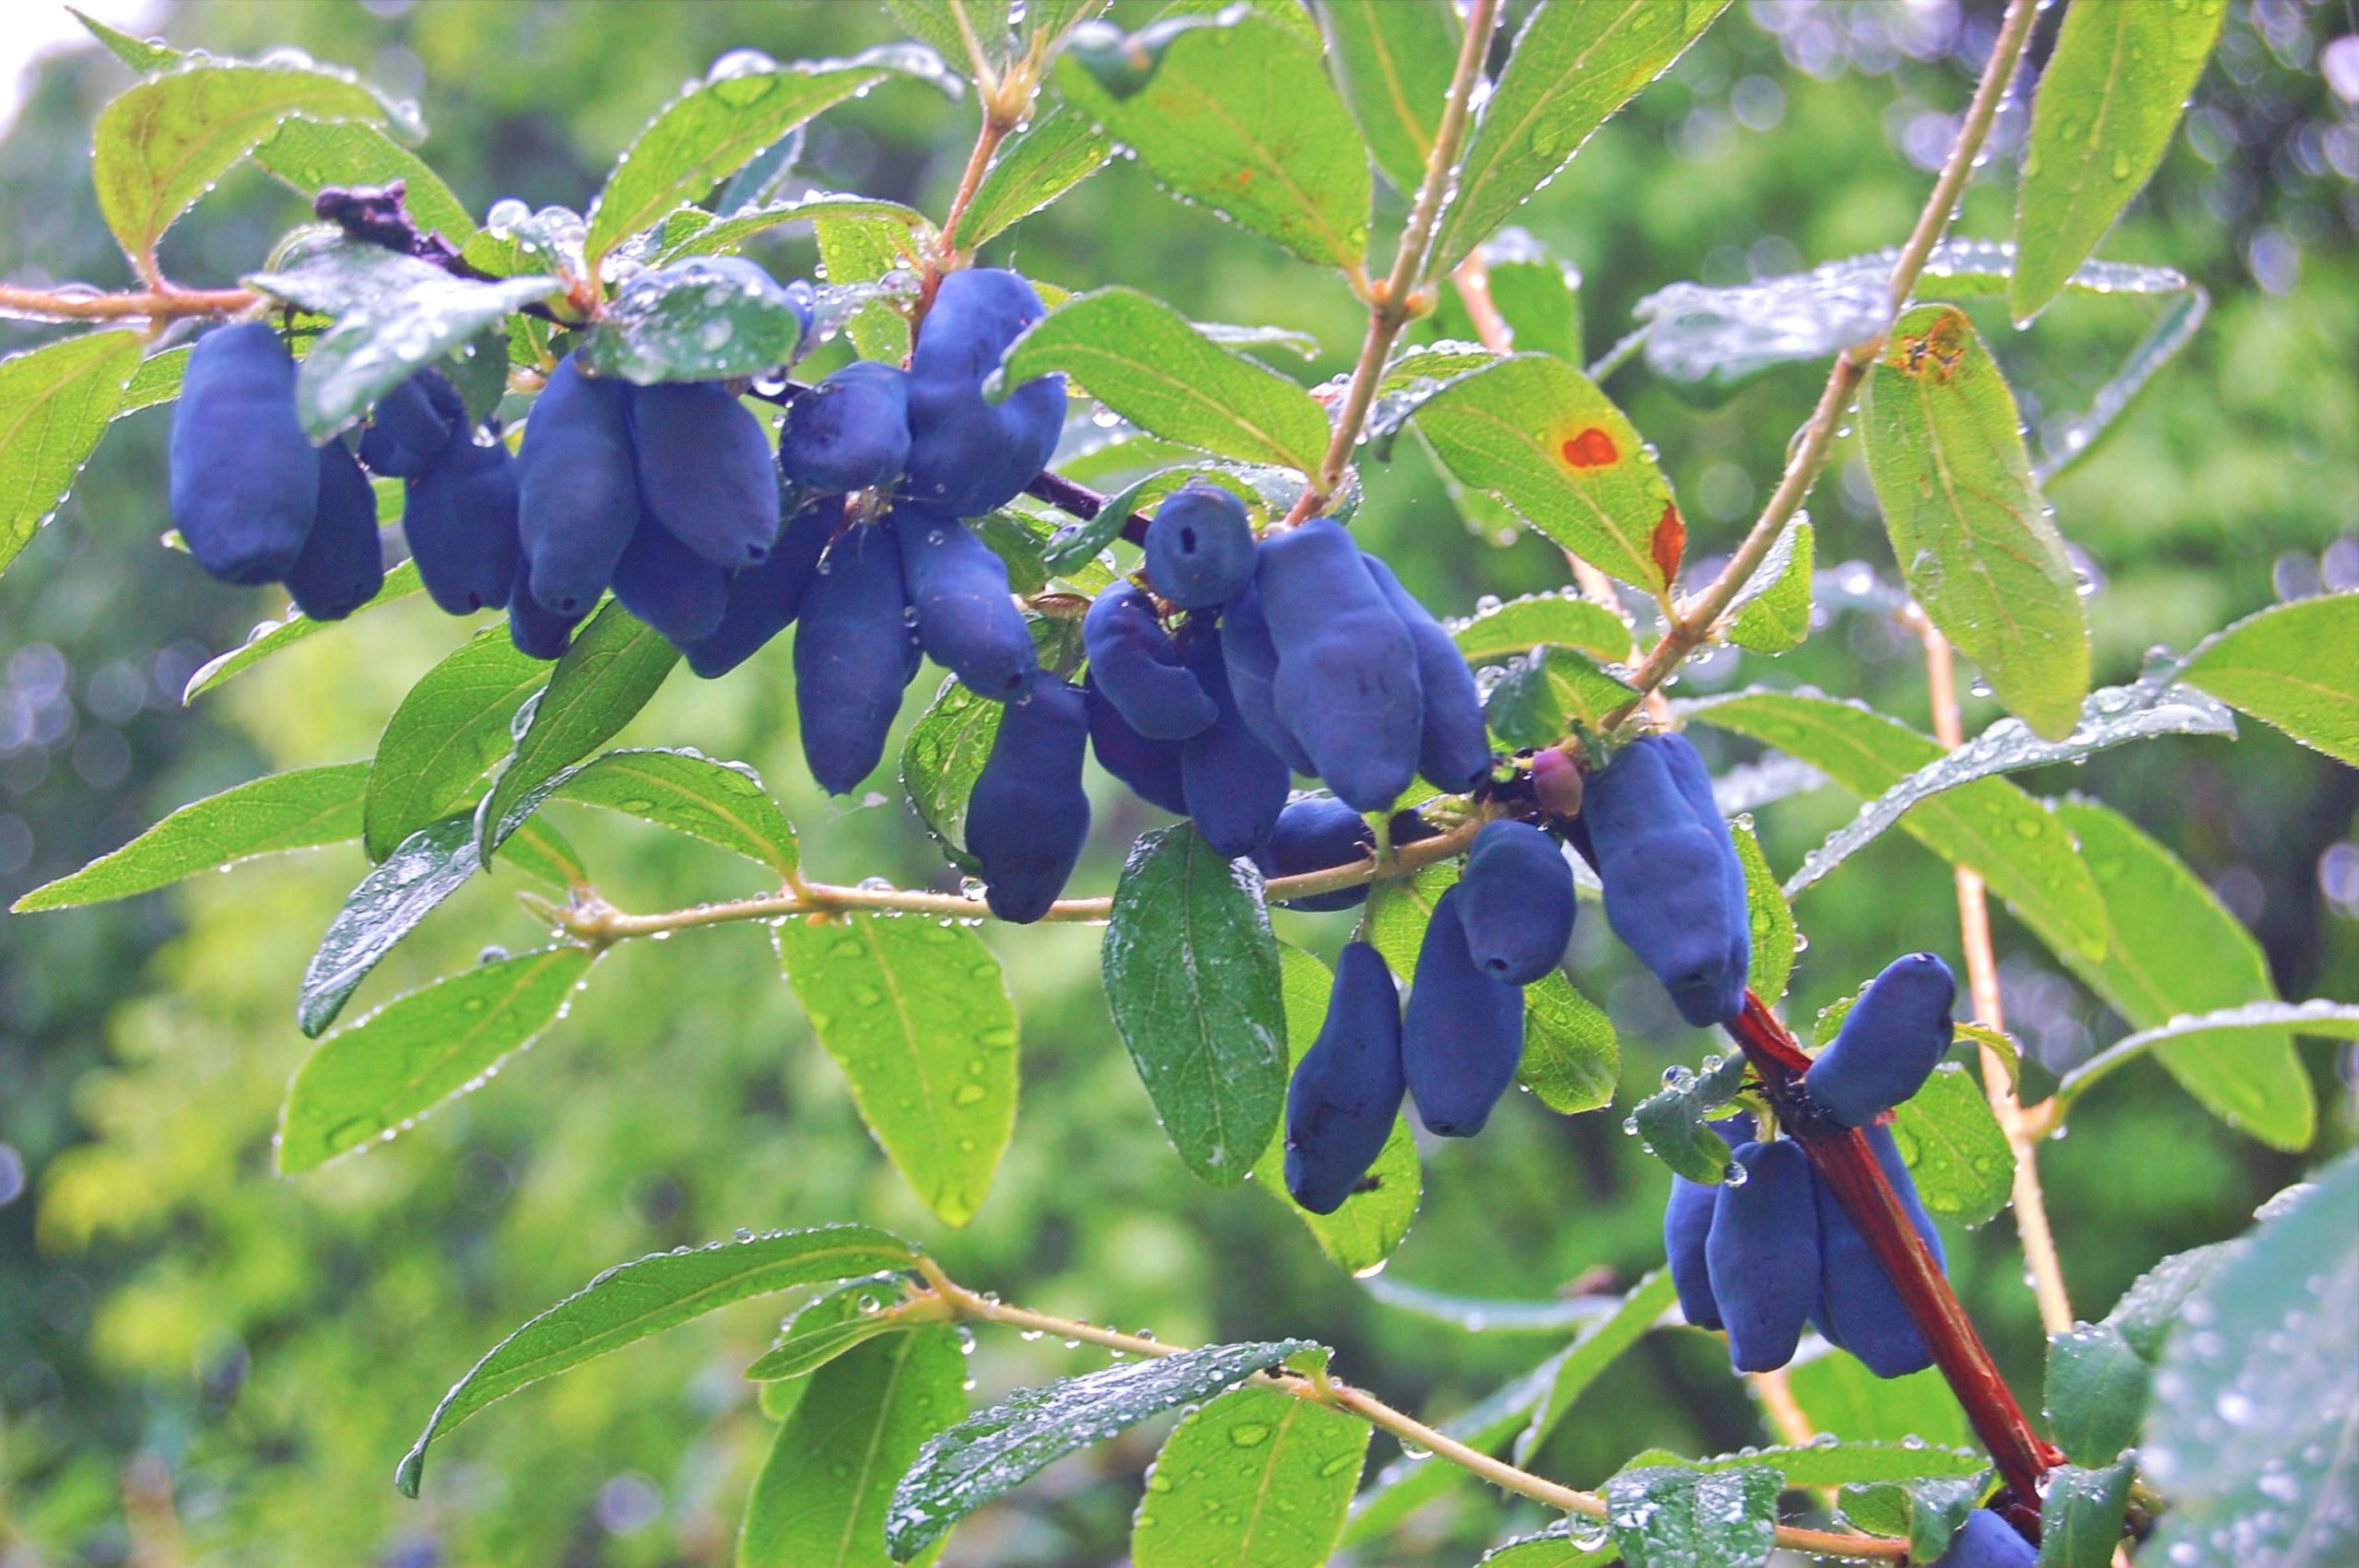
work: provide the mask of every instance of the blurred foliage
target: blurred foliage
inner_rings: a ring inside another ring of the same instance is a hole
[[[1445,1415],[1537,1358],[1533,1341],[1461,1334],[1376,1305],[1266,1196],[1200,1186],[1166,1147],[1097,993],[1095,930],[993,929],[1024,1017],[1024,1097],[1015,1143],[976,1223],[945,1232],[873,1147],[753,928],[617,950],[573,1021],[413,1135],[297,1182],[267,1174],[277,1100],[306,1044],[292,1026],[293,978],[359,863],[347,848],[252,869],[138,902],[0,925],[0,1562],[724,1563],[767,1428],[739,1372],[768,1341],[769,1308],[739,1307],[528,1393],[452,1440],[425,1504],[402,1503],[389,1476],[437,1394],[497,1335],[614,1261],[734,1230],[862,1217],[925,1239],[961,1278],[1050,1309],[1186,1340],[1320,1337],[1344,1373],[1406,1406]],[[2104,253],[2180,267],[2213,292],[2215,315],[2095,458],[2054,487],[2060,525],[2087,558],[2101,682],[2283,595],[2359,584],[2358,123],[2316,69],[2340,6],[2241,2],[2159,176]],[[323,636],[182,710],[185,673],[276,603],[214,586],[158,548],[165,414],[130,418],[0,592],[0,900],[71,869],[177,804],[271,768],[363,757],[399,694],[460,635],[419,603],[371,615],[367,636]],[[1998,11],[1988,1],[1751,0],[1607,131],[1521,219],[1579,269],[1593,356],[1647,291],[1679,278],[1727,283],[1895,243],[1911,220]],[[419,99],[433,135],[421,150],[467,202],[584,203],[611,156],[675,88],[730,48],[838,55],[892,36],[880,10],[848,0],[669,5],[515,0],[434,4],[184,0],[159,25],[176,45],[249,54],[293,44]],[[2175,847],[2259,933],[2284,995],[2359,997],[2359,778],[2249,721],[2241,743],[2165,739],[2025,781],[2105,797]],[[1453,1290],[1543,1297],[1595,1270],[1626,1281],[1657,1260],[1663,1172],[1604,1114],[1563,1120],[1527,1101],[1427,1163],[1426,1209],[1394,1274]],[[2159,1255],[2232,1234],[2299,1167],[2214,1122],[2149,1064],[2112,1079],[2043,1162],[2071,1286],[2092,1316]],[[1067,287],[1125,282],[1200,318],[1307,330],[1326,346],[1314,376],[1344,370],[1359,328],[1354,302],[1267,245],[1171,203],[1121,162],[986,252]],[[714,686],[676,680],[622,739],[749,759],[779,790],[817,875],[922,883],[945,874],[896,799],[835,807],[803,776],[781,652]],[[46,61],[0,151],[0,276],[124,282],[88,188],[88,125],[125,73],[88,47]],[[1817,370],[1773,372],[1717,408],[1694,406],[1633,367],[1611,383],[1686,500],[1696,568],[1737,539],[1814,391]],[[1649,1445],[1700,1453],[1761,1440],[1758,1418],[1706,1340],[1649,1339],[1532,1462],[1587,1486]],[[1896,834],[1808,894],[1791,1016],[1804,1020],[1906,947],[1957,954],[1947,869]],[[1357,525],[1429,603],[1449,612],[1563,580],[1544,543],[1470,537],[1413,444],[1403,442]],[[1050,1475],[962,1530],[950,1563],[1097,1564],[1118,1559],[1153,1436],[1134,1433]],[[970,109],[897,83],[822,119],[804,151],[808,180],[941,210],[963,161]],[[1811,681],[1926,722],[1917,648],[1885,621],[1843,614],[1778,663],[1723,654],[1687,671],[1683,689]],[[2080,407],[2143,325],[2143,302],[2071,298],[2026,335],[1981,321],[2035,422]],[[564,822],[618,904],[647,908],[755,890],[757,873],[717,850],[574,812]],[[174,277],[214,284],[251,269],[302,204],[252,170],[236,173],[164,247]],[[1626,1097],[1705,1049],[1588,918],[1576,968],[1623,1029]],[[2009,1024],[2054,1066],[2074,1061],[2121,1027],[2002,918]],[[2043,1343],[2008,1224],[1949,1237],[1959,1288],[2033,1406]],[[364,1003],[468,963],[481,941],[534,942],[508,872],[480,882],[387,962]],[[1857,557],[1889,574],[1861,462],[1847,442],[1815,509],[1821,566]],[[1462,1563],[1509,1520],[1472,1487],[1401,1534],[1383,1562]],[[1831,791],[1761,813],[1771,863],[1786,868],[1852,809]],[[2014,105],[1958,232],[2003,234],[2025,115]],[[973,1368],[983,1395],[1071,1370],[1056,1346],[987,1336]],[[1106,788],[1082,888],[1101,889],[1149,813]],[[1330,949],[1349,917],[1279,915],[1282,936]],[[809,239],[786,230],[761,252],[781,276],[816,267]],[[2353,1135],[2343,1092],[2321,1141]],[[2350,1065],[2307,1045],[2322,1081]]]

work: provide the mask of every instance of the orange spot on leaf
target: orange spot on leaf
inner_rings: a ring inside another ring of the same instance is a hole
[[[1612,436],[1601,427],[1592,427],[1581,430],[1563,442],[1559,451],[1567,463],[1577,470],[1608,466],[1619,461],[1619,450]]]
[[[1684,558],[1685,533],[1684,521],[1674,504],[1667,503],[1653,532],[1650,542],[1651,557],[1667,584],[1675,580]]]

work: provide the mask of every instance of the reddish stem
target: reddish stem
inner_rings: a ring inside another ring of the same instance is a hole
[[[1744,1012],[1726,1026],[1758,1074],[1784,1129],[1801,1143],[1820,1176],[1866,1238],[1925,1339],[1938,1365],[2013,1494],[2004,1512],[2036,1525],[2040,1504],[2040,1479],[2064,1457],[2035,1433],[1926,1243],[1910,1222],[1861,1131],[1835,1127],[1801,1094],[1801,1080],[1811,1060],[1759,996],[1748,990]]]

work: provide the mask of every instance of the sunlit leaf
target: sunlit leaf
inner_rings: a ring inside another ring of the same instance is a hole
[[[1148,1475],[1130,1539],[1135,1568],[1206,1568],[1214,1563],[1255,1568],[1318,1568],[1329,1561],[1358,1480],[1372,1429],[1361,1419],[1270,1388],[1234,1387],[1186,1415],[1167,1439]]]
[[[0,361],[0,572],[6,568],[56,511],[123,400],[127,385],[140,363],[141,337],[135,331],[108,331],[65,339]]]
[[[1553,971],[1526,989],[1526,1047],[1518,1066],[1518,1082],[1552,1112],[1573,1115],[1611,1105],[1618,1081],[1619,1043],[1608,1013],[1574,987],[1560,971]]]
[[[511,748],[511,726],[522,703],[548,681],[548,665],[517,651],[504,626],[494,626],[479,633],[419,678],[394,710],[379,743],[370,770],[364,818],[364,843],[372,860],[381,860],[411,834],[450,813],[471,798],[483,774]]]
[[[1744,871],[1751,937],[1750,988],[1773,1005],[1785,997],[1797,951],[1797,930],[1790,904],[1777,883],[1749,821],[1731,823],[1731,835]]]
[[[1611,610],[1567,592],[1535,594],[1497,605],[1453,626],[1453,638],[1471,664],[1496,663],[1521,656],[1543,645],[1553,645],[1583,651],[1602,661],[1625,660],[1632,650],[1630,630]]]
[[[792,361],[803,347],[808,301],[798,299],[800,285],[792,289],[760,275],[750,276],[722,271],[715,262],[692,256],[663,267],[640,273],[624,285],[597,323],[581,334],[576,351],[586,369],[635,383],[711,380],[757,375]]]
[[[1936,1069],[1918,1094],[1896,1108],[1891,1133],[1928,1211],[1972,1226],[1985,1223],[2005,1208],[2012,1192],[2016,1157],[1978,1082],[1961,1067],[1947,1063]]]
[[[786,878],[793,874],[799,863],[795,835],[758,777],[747,765],[716,760],[690,749],[638,748],[611,751],[563,771],[520,798],[499,832],[502,842],[550,798],[598,807],[650,822],[736,853]]]
[[[473,824],[462,814],[420,828],[401,843],[353,891],[332,921],[307,966],[299,991],[297,1021],[304,1035],[316,1036],[332,1022],[371,968],[429,914],[480,869]]]
[[[957,238],[963,248],[975,248],[1051,204],[1093,174],[1112,157],[1113,146],[1089,121],[1067,106],[1056,103],[1037,115],[1029,126],[1003,144],[963,216]]]
[[[1730,639],[1748,651],[1774,655],[1788,652],[1802,644],[1811,628],[1814,528],[1806,519],[1797,519],[1782,530],[1759,566],[1731,603]]]
[[[329,627],[349,622],[317,622],[290,608],[281,620],[264,624],[242,644],[206,661],[191,675],[181,696],[184,705],[281,649],[306,639]],[[423,586],[415,562],[405,560],[387,572],[384,584],[376,596],[354,612],[356,615],[417,593]]]
[[[1447,0],[1391,0],[1381,5],[1328,2],[1317,9],[1348,100],[1378,167],[1401,192],[1414,193],[1424,177],[1449,92],[1463,31]]]
[[[464,245],[477,230],[468,209],[428,164],[370,124],[353,122],[327,123],[298,118],[282,123],[252,151],[253,162],[303,193],[314,196],[329,186],[381,186],[400,179],[405,185],[405,208],[421,232],[441,234],[455,245]]]
[[[2302,743],[2359,767],[2359,658],[2331,656],[2330,650],[2359,649],[2359,593],[2338,593],[2277,605],[2238,622],[2202,642],[2178,672],[2184,680],[2277,727]]]

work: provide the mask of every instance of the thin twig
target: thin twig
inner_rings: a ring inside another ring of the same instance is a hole
[[[194,317],[228,317],[241,314],[257,305],[260,297],[249,289],[187,289],[170,286],[104,294],[79,289],[43,289],[0,284],[0,313],[63,321],[142,320],[158,322]]]

